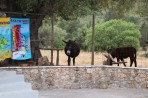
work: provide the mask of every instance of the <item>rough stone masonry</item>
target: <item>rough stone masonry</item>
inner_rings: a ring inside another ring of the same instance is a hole
[[[28,82],[32,83],[33,89],[52,89],[56,88],[61,89],[72,89],[91,88],[99,88],[103,89],[108,88],[143,88],[147,89],[148,87],[148,68],[144,68],[126,67],[120,67],[106,66],[102,65],[104,66],[39,66],[19,67],[1,67],[0,70],[15,71],[19,74],[24,74],[25,76],[25,81]]]

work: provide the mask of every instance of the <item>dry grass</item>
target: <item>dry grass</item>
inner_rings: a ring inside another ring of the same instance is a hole
[[[76,66],[80,65],[83,66],[91,65],[91,52],[87,52],[81,51],[78,57],[76,57]],[[137,63],[138,67],[148,67],[148,58],[147,58],[140,56],[146,52],[143,51],[141,51],[137,53]],[[102,63],[105,59],[106,61],[106,59],[103,54],[104,54],[106,53],[102,53],[98,52],[100,53],[95,53],[94,56],[94,65],[102,65]],[[59,60],[59,64],[61,65],[65,65],[66,67],[67,63],[67,59],[68,59],[64,52],[65,51],[60,51],[59,56],[60,54]],[[49,58],[49,62],[51,58],[50,54],[50,51],[48,50],[41,50],[42,56],[47,56]],[[54,58],[52,59],[55,61],[53,61],[55,65],[56,60],[56,56],[57,54],[55,50],[54,53]],[[128,67],[129,65],[129,58],[124,60],[128,62],[127,65]],[[123,64],[119,65],[122,66],[123,66]],[[72,65],[72,60],[71,63]],[[113,65],[116,66],[118,65]]]

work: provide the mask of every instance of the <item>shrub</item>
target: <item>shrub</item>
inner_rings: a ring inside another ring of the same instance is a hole
[[[139,49],[140,45],[139,38],[140,40],[141,34],[137,26],[133,23],[128,22],[121,20],[114,19],[100,24],[97,24],[95,27],[95,51],[103,51],[114,48],[118,47],[127,46],[132,46],[136,48],[137,49]],[[87,30],[87,34],[86,43],[88,47],[89,51],[91,48],[91,42],[92,30],[91,28]]]

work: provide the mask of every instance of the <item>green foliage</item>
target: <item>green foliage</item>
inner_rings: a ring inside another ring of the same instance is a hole
[[[132,23],[121,20],[119,20],[113,19],[115,20],[111,20],[95,26],[95,50],[98,51],[103,51],[105,50],[114,48],[124,46],[134,46],[137,50],[140,47],[139,40],[141,36],[141,34],[136,25]],[[88,47],[89,51],[91,48],[91,34],[92,30],[90,28],[88,31],[86,43]]]
[[[0,37],[0,48],[4,48],[4,46],[8,44],[7,40],[6,39],[2,37],[1,39]]]
[[[147,45],[145,41],[147,41],[148,39],[148,27],[147,29],[148,25],[148,21],[146,20],[145,20],[142,25],[140,29],[141,33],[142,32],[141,45],[142,47],[147,46]]]
[[[16,0],[16,4],[21,8],[20,10],[24,11],[22,12],[27,12],[34,11],[36,9],[38,9],[36,8],[40,6],[38,6],[39,4],[38,0]]]
[[[137,10],[138,14],[139,14],[144,17],[147,17],[148,15],[148,0],[139,0],[138,5],[138,9]]]
[[[86,50],[86,46],[85,42],[86,38],[85,35],[86,37],[86,30],[91,27],[91,21],[92,17],[88,15],[88,16],[81,18],[80,18],[76,20],[67,21],[63,20],[58,21],[58,27],[63,29],[66,30],[67,35],[65,36],[65,40],[74,40],[78,43],[81,48],[81,49]]]
[[[39,39],[42,40],[41,46],[44,47],[50,47],[51,45],[51,38],[52,40],[51,35],[52,37],[51,32],[51,25],[49,25],[49,19],[50,18],[46,19],[43,21],[43,25],[39,28]],[[54,39],[53,43],[54,41],[53,46],[56,48],[63,48],[64,47],[64,43],[61,41],[64,40],[66,35],[67,35],[66,31],[60,28],[56,25],[54,27]]]
[[[61,29],[62,28],[56,27],[55,28],[55,32],[56,32],[54,36],[54,47],[59,48],[64,48],[65,44],[65,42],[64,44],[62,40],[64,40],[66,35],[67,35],[66,31]]]

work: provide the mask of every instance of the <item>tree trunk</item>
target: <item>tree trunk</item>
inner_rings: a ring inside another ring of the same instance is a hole
[[[30,37],[31,41],[31,48],[32,56],[32,60],[37,62],[39,57],[41,57],[41,54],[39,48],[39,43],[40,41],[38,39],[38,32],[39,24],[41,24],[41,22],[42,18],[39,18],[35,19],[30,19],[30,28],[31,36],[30,34],[31,39]]]

